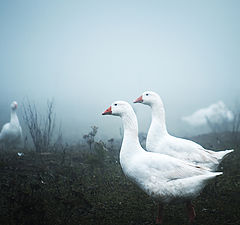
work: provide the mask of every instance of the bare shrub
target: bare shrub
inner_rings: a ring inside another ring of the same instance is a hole
[[[44,152],[49,151],[51,144],[52,144],[53,134],[55,127],[55,118],[54,105],[54,101],[52,100],[48,100],[47,103],[47,107],[46,114],[42,115],[41,115],[37,109],[35,104],[30,102],[31,101],[27,100],[23,103],[23,118],[26,124],[32,139],[36,152]]]
[[[91,126],[91,130],[92,129],[88,134],[83,135],[83,139],[86,141],[89,146],[90,150],[92,150],[92,146],[95,141],[95,137],[97,133],[98,129],[98,127],[96,126]]]

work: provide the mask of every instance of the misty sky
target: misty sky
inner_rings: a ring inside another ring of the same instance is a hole
[[[158,92],[164,101],[167,115],[167,125],[170,132],[179,135],[191,134],[186,129],[181,121],[181,117],[188,115],[199,109],[221,100],[228,106],[232,105],[239,96],[240,86],[240,1],[212,0],[187,1],[183,0],[149,1],[76,1],[44,0],[38,1],[30,0],[6,1],[0,2],[0,66],[0,107],[3,118],[8,118],[9,105],[13,99],[21,103],[26,96],[39,104],[45,104],[46,100],[54,97],[57,111],[57,119],[62,122],[62,126],[68,135],[77,138],[88,131],[91,125],[99,125],[99,134],[109,138],[115,135],[119,135],[120,118],[100,115],[114,100],[125,100],[131,102],[137,98],[144,90],[152,90]],[[138,104],[133,106],[138,115],[140,130],[146,132],[150,122],[150,109],[146,106]]]

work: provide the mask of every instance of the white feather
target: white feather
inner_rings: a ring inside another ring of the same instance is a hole
[[[175,158],[167,155],[145,151],[140,145],[138,137],[138,125],[136,116],[131,106],[126,102],[118,101],[111,104],[112,115],[116,115],[122,118],[124,129],[124,135],[120,153],[120,163],[124,174],[137,184],[140,188],[152,197],[163,203],[168,203],[174,201],[184,201],[196,197],[209,180],[222,173],[211,172],[207,169],[195,165]]]
[[[21,145],[22,141],[22,129],[19,123],[19,122],[16,111],[17,109],[17,103],[14,101],[11,105],[11,117],[10,122],[5,124],[2,128],[0,135],[0,143],[4,144],[6,148],[7,147],[18,147]]]
[[[147,91],[142,94],[142,103],[150,106],[152,110],[152,121],[147,135],[146,146],[147,150],[153,152],[165,154],[185,161],[190,162],[202,167],[206,167],[213,171],[216,170],[219,164],[226,155],[234,150],[217,151],[217,152],[205,149],[200,145],[192,141],[181,138],[175,137],[169,134],[166,127],[165,116],[165,111],[163,103],[160,97],[157,93],[151,91]]]

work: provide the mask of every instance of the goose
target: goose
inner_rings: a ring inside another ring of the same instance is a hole
[[[7,147],[17,147],[21,144],[22,140],[22,129],[19,122],[18,117],[16,112],[18,105],[16,101],[13,101],[11,104],[10,109],[11,107],[11,115],[10,122],[5,124],[2,128],[0,135],[0,143],[1,143]]]
[[[135,112],[133,110],[130,104],[124,101],[116,101],[111,104],[112,105],[101,114],[104,115],[112,115],[121,117],[123,125],[124,131],[123,139],[120,152],[120,164],[124,174],[140,188],[155,200],[159,202],[159,208],[156,223],[162,223],[162,213],[163,205],[168,203],[181,201],[186,202],[190,221],[194,220],[196,214],[193,206],[191,200],[199,195],[200,192],[207,183],[207,181],[217,176],[222,174],[222,172],[212,172],[207,169],[195,165],[167,155],[146,151],[141,147],[138,136],[138,124]]]
[[[159,95],[152,91],[145,91],[141,96],[134,101],[134,103],[141,103],[150,106],[152,110],[152,119],[150,127],[147,135],[146,144],[146,149],[151,152],[155,152],[164,154],[183,160],[193,163],[202,167],[206,167],[213,171],[215,171],[220,163],[226,155],[227,155],[235,150],[214,151],[205,149],[200,145],[192,141],[186,139],[180,138],[175,137],[169,134],[166,127],[165,118],[165,112],[163,103]]]

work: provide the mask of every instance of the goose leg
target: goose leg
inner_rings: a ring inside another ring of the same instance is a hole
[[[163,207],[160,203],[158,206],[158,215],[156,219],[156,224],[162,224],[163,216],[162,217],[163,211]]]
[[[187,211],[188,209],[189,222],[193,222],[196,216],[196,214],[194,208],[194,207],[191,201],[189,201],[186,203]]]

